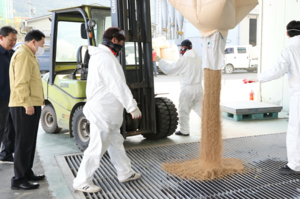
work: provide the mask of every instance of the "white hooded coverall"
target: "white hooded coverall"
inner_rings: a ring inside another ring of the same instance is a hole
[[[162,59],[159,62],[159,67],[165,74],[170,75],[179,75],[181,84],[181,91],[179,99],[179,116],[180,132],[183,134],[190,134],[189,121],[189,117],[191,110],[194,110],[200,118],[202,114],[202,100],[203,96],[202,83],[202,61],[197,52],[193,49],[186,51],[184,55],[176,62],[172,63],[169,63]]]
[[[88,46],[90,56],[89,67],[89,71],[86,90],[87,102],[84,107],[83,112],[90,123],[90,140],[88,148],[86,149],[78,172],[73,185],[76,187],[92,183],[93,176],[100,164],[100,160],[107,149],[111,160],[117,172],[118,178],[120,181],[128,178],[135,173],[131,168],[131,161],[127,156],[123,145],[124,139],[119,130],[123,121],[123,112],[124,106],[128,113],[132,112],[137,109],[137,104],[132,95],[126,83],[125,77],[121,66],[118,61],[109,48],[101,44],[97,47]]]
[[[295,171],[300,171],[300,36],[295,36],[289,39],[289,46],[282,50],[282,51],[277,62],[273,68],[266,71],[258,75],[258,81],[262,83],[277,79],[283,76],[287,73],[288,74],[288,78],[290,97],[289,122],[287,132],[286,144],[287,148],[288,163],[288,167]]]

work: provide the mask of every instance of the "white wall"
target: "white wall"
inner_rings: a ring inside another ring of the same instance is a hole
[[[300,1],[294,0],[261,0],[260,4],[262,13],[261,14],[261,24],[258,25],[261,26],[261,33],[258,34],[261,40],[261,62],[259,68],[260,73],[274,66],[278,56],[283,48],[288,44],[288,38],[286,35],[286,25],[292,20],[300,20]],[[266,83],[260,85],[260,101],[280,105],[282,105],[284,110],[288,112],[289,106],[289,96],[287,80],[287,74],[284,77],[274,81]]]
[[[42,31],[47,31],[51,30],[51,23],[49,19],[48,18],[44,18],[42,19],[33,21],[29,21],[27,22],[27,26],[30,26],[34,28],[34,29],[38,29]]]
[[[45,37],[45,42],[50,42],[51,25],[51,21],[47,18],[42,18],[42,19],[31,21],[27,21],[27,26],[32,27],[34,28],[32,29],[37,29],[41,31],[45,34],[46,38]]]
[[[199,30],[192,25],[188,20],[184,19],[184,39],[188,39],[192,42],[193,46],[193,47],[198,53],[201,58],[202,58],[202,54],[201,41],[200,37],[201,38]]]
[[[250,26],[250,19],[257,19],[257,24],[258,24],[260,19],[259,14],[260,9],[259,6],[256,6],[240,23],[238,27],[239,27],[239,34],[240,32],[239,41],[239,45],[249,45],[249,41],[250,35],[249,36]],[[258,38],[256,39],[258,40]],[[256,42],[258,43],[258,41]],[[258,30],[258,27],[257,28]]]
[[[240,29],[240,25],[237,26],[233,29],[229,30],[227,37],[227,45],[239,45],[240,43],[240,34],[239,36]]]

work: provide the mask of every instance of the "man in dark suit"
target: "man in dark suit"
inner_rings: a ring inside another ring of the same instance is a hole
[[[15,46],[17,40],[17,36],[18,32],[14,28],[10,26],[3,26],[0,30],[0,147],[2,142],[0,157],[0,163],[6,163],[13,164],[14,162],[13,154],[14,150],[15,133],[11,116],[8,105],[9,103],[10,92],[9,73],[9,69],[11,58],[14,53],[13,47]]]

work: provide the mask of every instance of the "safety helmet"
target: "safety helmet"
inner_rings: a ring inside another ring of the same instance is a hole
[[[189,49],[192,49],[192,42],[188,39],[184,40],[183,40],[180,45],[181,46],[189,47]]]
[[[180,45],[177,46],[182,46],[180,50],[180,54],[183,55],[184,55],[186,51],[192,49],[192,44],[190,40],[186,39],[187,40],[183,40]]]

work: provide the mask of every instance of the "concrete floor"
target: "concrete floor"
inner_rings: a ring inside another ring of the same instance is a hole
[[[9,164],[0,164],[0,176],[1,182],[0,195],[0,199],[54,199],[54,198],[50,192],[48,181],[49,180],[44,180],[39,182],[40,186],[40,188],[36,190],[30,190],[26,191],[20,190],[11,190],[11,179],[14,175],[13,165]],[[35,158],[34,163],[33,170],[36,174],[40,174],[45,173],[44,167],[43,166],[40,160],[38,153],[37,152]]]
[[[71,191],[68,187],[66,182],[56,161],[55,156],[65,154],[76,153],[80,152],[76,146],[73,138],[69,138],[68,130],[64,130],[58,134],[53,135],[45,133],[40,126],[37,143],[37,152],[35,168],[40,170],[35,171],[42,172],[44,170],[47,180],[41,183],[41,187],[37,190],[29,192],[23,191],[16,192],[11,190],[8,182],[13,173],[13,166],[0,166],[0,180],[5,179],[5,183],[2,183],[0,193],[0,199],[13,198],[46,198],[69,199],[73,198]],[[257,121],[237,122],[223,118],[223,138],[229,138],[249,136],[286,132],[287,126],[287,113],[282,112],[278,119],[273,120]],[[174,135],[162,140],[154,141],[145,140],[141,135],[127,138],[124,144],[126,149],[138,148],[152,146],[190,142],[200,141],[201,136],[200,129],[201,122],[198,116],[192,112],[190,121],[191,133],[190,137],[182,137]],[[253,73],[239,73],[230,75],[223,75],[221,101],[227,101],[248,100],[249,89],[255,89],[256,85],[243,85],[241,80],[247,77],[257,75]],[[170,77],[163,75],[159,75],[155,80],[156,93],[169,93],[166,97],[170,98],[178,107],[178,99],[180,86],[178,77]],[[32,192],[35,196],[28,197]]]

